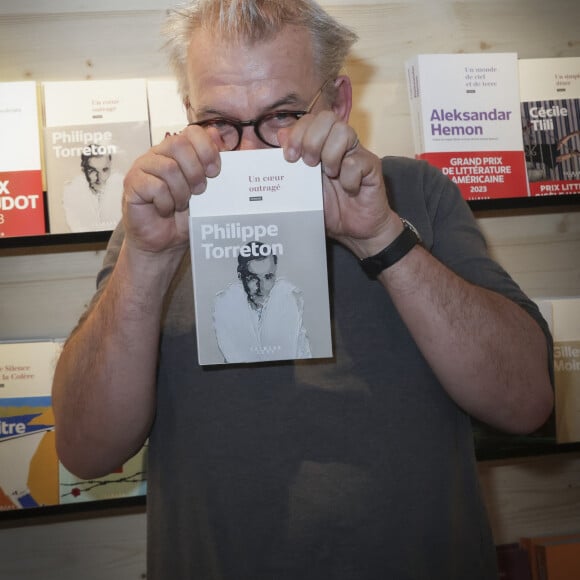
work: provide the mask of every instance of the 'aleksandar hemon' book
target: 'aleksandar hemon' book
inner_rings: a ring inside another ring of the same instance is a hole
[[[26,236],[46,233],[41,162],[40,129],[38,109],[37,87],[34,81],[0,83],[0,237]]]
[[[435,54],[419,55],[406,64],[407,80],[416,157],[427,161],[438,168],[458,185],[463,197],[468,200],[526,197],[528,193],[522,136],[521,131],[517,55],[513,53]]]
[[[519,60],[522,129],[530,191],[532,196],[558,196],[580,193],[580,58],[576,57],[562,58],[525,59]]]
[[[146,86],[145,79],[128,79],[124,80],[43,82],[45,127],[44,145],[47,175],[47,193],[50,233],[82,232],[114,229],[121,218],[121,203],[124,177],[134,161],[150,147],[150,138]]]
[[[190,202],[190,235],[197,336],[198,361],[202,365],[228,364],[331,357],[332,353],[321,171],[320,167],[309,167],[301,161],[291,164],[284,160],[281,150],[223,152],[220,176],[208,180],[207,190],[201,195],[192,195]]]

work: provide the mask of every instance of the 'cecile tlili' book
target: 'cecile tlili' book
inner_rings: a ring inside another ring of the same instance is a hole
[[[42,234],[46,233],[42,177],[39,115],[38,107],[37,84],[32,81],[0,83],[0,237],[25,236]]]
[[[144,79],[43,82],[45,127],[44,147],[47,176],[47,192],[50,228],[50,233],[65,233],[114,229],[120,219],[124,176],[134,161],[150,147],[146,84]]]
[[[206,365],[330,357],[332,353],[321,171],[320,166],[310,167],[302,162],[287,163],[280,149],[237,151],[221,154],[222,165],[219,176],[209,180],[204,194],[192,196],[190,202],[190,234],[199,364]]]
[[[520,92],[521,102],[522,129],[530,191],[532,196],[580,194],[580,57],[563,58],[523,59],[519,61]]]
[[[438,168],[458,185],[465,200],[523,197],[528,196],[525,162],[521,129],[517,55],[513,53],[470,54],[427,54],[418,56],[406,63],[407,80],[416,157],[427,161]]]

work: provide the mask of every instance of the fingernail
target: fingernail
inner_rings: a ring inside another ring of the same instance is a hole
[[[286,160],[290,162],[295,162],[298,158],[298,153],[296,149],[294,148],[288,148],[284,150],[284,155]]]
[[[206,173],[208,177],[214,177],[218,175],[219,171],[219,167],[218,165],[214,163],[210,163],[207,167],[206,169]]]

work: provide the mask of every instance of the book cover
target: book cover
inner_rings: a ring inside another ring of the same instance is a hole
[[[5,237],[39,235],[46,233],[45,212],[42,177],[40,134],[39,102],[36,82],[31,81],[0,83],[0,238]]]
[[[47,195],[50,233],[82,232],[114,229],[121,217],[121,204],[124,176],[134,161],[150,147],[150,141],[146,86],[145,79],[45,82],[43,86],[45,133],[44,143],[47,178]]]
[[[87,480],[78,478],[59,463],[59,484],[60,504],[69,504],[112,499],[118,499],[146,495],[147,480],[146,476],[147,468],[147,445],[144,445],[139,452],[127,461],[117,470],[106,476]]]
[[[169,134],[179,133],[188,123],[185,107],[178,93],[178,84],[176,80],[170,79],[147,79],[147,86],[150,129],[152,145],[158,145]]]
[[[51,389],[53,375],[61,344],[55,341],[0,343],[0,511],[12,510],[58,504],[58,464],[54,436],[54,418],[51,407]]]
[[[571,580],[580,578],[580,539],[572,537],[559,540],[547,540],[537,543],[536,548],[536,561],[538,572],[538,580]]]
[[[459,186],[464,199],[471,200],[523,197],[528,196],[525,162],[521,129],[517,55],[513,53],[470,54],[420,54],[406,63],[407,83],[416,158],[426,160],[438,168]]]
[[[580,57],[562,58],[523,59],[519,61],[522,130],[530,192],[532,196],[556,196],[580,193]]]
[[[532,580],[539,580],[540,576],[539,555],[539,547],[545,543],[576,542],[580,541],[580,533],[573,533],[555,534],[540,536],[529,536],[521,537],[519,543],[522,548],[526,551],[530,566],[532,576]]]
[[[220,176],[209,180],[204,194],[192,196],[190,202],[190,234],[199,364],[206,365],[329,357],[332,353],[321,172],[320,167],[309,167],[301,161],[287,164],[280,149],[235,152],[221,153],[222,165]]]
[[[498,566],[498,580],[532,580],[530,565],[527,552],[519,543],[511,543],[496,546],[496,550]]]
[[[554,365],[555,395],[556,437],[558,443],[565,443],[580,442],[580,298],[553,299],[552,307],[553,311]]]

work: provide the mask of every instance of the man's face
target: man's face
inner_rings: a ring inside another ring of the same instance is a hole
[[[250,302],[256,307],[262,307],[267,300],[274,285],[276,280],[276,264],[273,257],[270,256],[264,259],[248,261],[248,273],[241,277],[243,286]]]
[[[89,159],[84,167],[84,172],[90,188],[94,193],[101,193],[103,192],[111,172],[111,161],[108,156],[102,156],[98,157],[92,157]]]
[[[277,34],[276,39],[247,46],[226,43],[211,31],[199,31],[191,42],[188,55],[190,122],[221,116],[242,120],[252,119],[264,114],[278,110],[300,110],[306,108],[325,79],[320,79],[315,69],[309,33],[302,28],[288,26]],[[268,147],[258,139],[252,127],[245,127],[239,149],[258,149]]]

